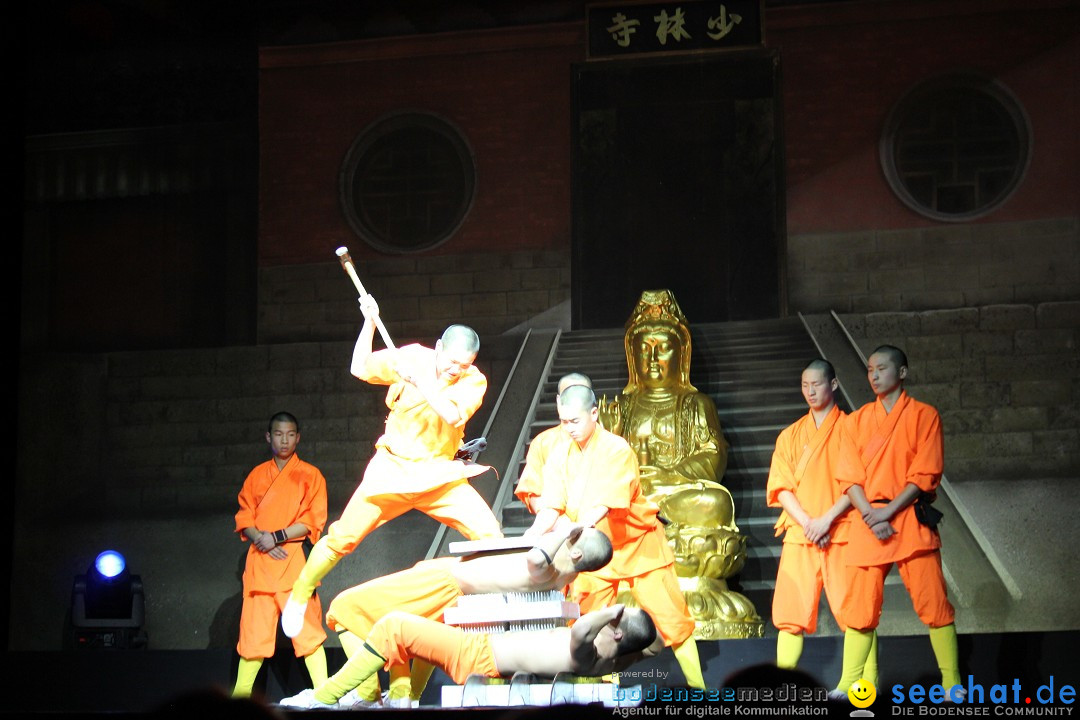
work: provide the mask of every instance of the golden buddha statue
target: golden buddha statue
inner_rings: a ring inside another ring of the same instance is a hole
[[[701,639],[761,636],[764,626],[748,598],[727,589],[726,578],[738,572],[746,561],[746,540],[735,523],[732,495],[719,481],[726,467],[727,452],[713,400],[690,383],[691,338],[688,323],[670,290],[644,291],[627,324],[624,342],[630,382],[613,401],[600,400],[599,419],[606,429],[624,437],[638,455],[643,491],[660,506],[662,516],[669,522],[665,530],[676,557],[676,570],[697,626],[695,636]]]

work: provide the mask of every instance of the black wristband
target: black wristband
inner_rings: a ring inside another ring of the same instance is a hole
[[[548,565],[552,565],[552,559],[544,549],[539,546],[533,546],[543,554]]]
[[[285,529],[281,529],[273,532],[272,535],[275,543],[279,545],[285,543],[288,539],[288,537]]]

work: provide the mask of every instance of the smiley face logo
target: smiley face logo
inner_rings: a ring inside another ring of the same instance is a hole
[[[852,705],[858,708],[865,708],[873,704],[876,698],[876,688],[867,680],[861,678],[849,687],[848,693],[848,697]]]

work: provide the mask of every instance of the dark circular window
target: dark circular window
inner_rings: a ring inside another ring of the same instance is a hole
[[[907,206],[924,216],[943,221],[964,221],[984,215],[1000,206],[1020,184],[1028,164],[1031,141],[1029,124],[1020,103],[1003,87],[992,80],[975,76],[961,75],[940,78],[917,87],[899,102],[888,118],[880,145],[880,156],[885,175],[892,189]]]
[[[342,206],[350,227],[367,243],[383,252],[400,253],[417,252],[437,246],[449,239],[460,226],[472,205],[476,182],[472,153],[461,133],[447,121],[429,114],[405,113],[384,118],[372,124],[359,135],[345,157],[340,176],[340,190]]]

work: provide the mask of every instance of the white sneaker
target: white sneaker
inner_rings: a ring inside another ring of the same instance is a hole
[[[964,704],[967,699],[967,689],[962,685],[957,684],[948,690],[944,699],[943,702],[950,703]]]
[[[838,688],[828,691],[828,699],[831,701],[845,701],[849,700],[847,691]]]
[[[356,689],[349,691],[346,695],[339,699],[338,706],[344,709],[371,709],[383,707],[381,699],[367,700],[360,698]]]
[[[381,707],[392,709],[411,709],[419,707],[419,700],[410,698],[398,698],[390,699],[388,691],[383,691],[381,697]]]
[[[299,635],[303,627],[307,604],[307,601],[302,603],[294,601],[291,594],[282,611],[281,618],[281,623],[284,634],[290,638],[294,638]]]
[[[294,696],[282,699],[278,704],[281,707],[286,707],[296,709],[338,709],[339,704],[326,704],[319,701],[315,698],[313,689],[309,688]]]

